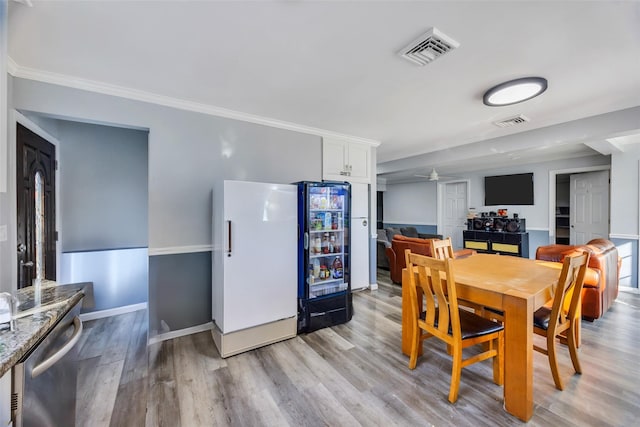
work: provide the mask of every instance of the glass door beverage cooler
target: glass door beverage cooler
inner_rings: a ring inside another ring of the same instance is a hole
[[[352,300],[350,282],[349,229],[350,207],[350,184],[334,182],[305,182],[298,182],[298,220],[299,224],[298,263],[298,333],[308,332],[349,321],[352,316]]]

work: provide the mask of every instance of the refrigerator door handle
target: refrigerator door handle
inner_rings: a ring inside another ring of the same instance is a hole
[[[227,246],[225,252],[226,252],[228,257],[230,257],[232,253],[232,224],[231,220],[227,220]]]
[[[304,249],[307,250],[308,250],[309,246],[309,237],[308,232],[305,232],[304,235]]]

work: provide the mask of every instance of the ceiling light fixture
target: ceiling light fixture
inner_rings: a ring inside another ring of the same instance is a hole
[[[488,106],[503,106],[515,104],[535,97],[543,93],[547,88],[547,80],[540,77],[528,77],[517,79],[502,83],[493,87],[486,92],[483,97],[483,103]]]

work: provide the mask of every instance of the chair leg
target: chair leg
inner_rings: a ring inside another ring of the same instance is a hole
[[[455,403],[457,399],[458,395],[461,374],[462,364],[462,350],[461,346],[453,346],[452,372],[450,390],[448,399],[451,403]]]
[[[568,345],[571,358],[573,366],[574,366],[575,372],[581,374],[581,368],[577,352],[577,340],[576,335],[578,335],[578,331],[573,329],[572,326],[568,331]]]
[[[498,385],[504,385],[504,344],[503,333],[501,333],[498,339],[492,340],[492,346],[494,345],[497,351],[497,355],[493,359],[493,371],[494,383]]]
[[[556,335],[548,332],[547,339],[547,350],[549,362],[553,378],[557,389],[563,390],[563,385],[559,375],[557,360],[556,355],[555,336]]]
[[[417,362],[418,350],[420,330],[419,326],[415,323],[414,325],[412,337],[412,342],[410,358],[409,363],[409,367],[411,370],[415,369]]]

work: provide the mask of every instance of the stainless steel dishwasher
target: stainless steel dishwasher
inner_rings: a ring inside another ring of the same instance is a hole
[[[50,427],[75,426],[77,366],[77,350],[75,346],[82,332],[82,323],[79,317],[81,303],[78,302],[54,327],[13,369],[12,419],[15,427]]]

